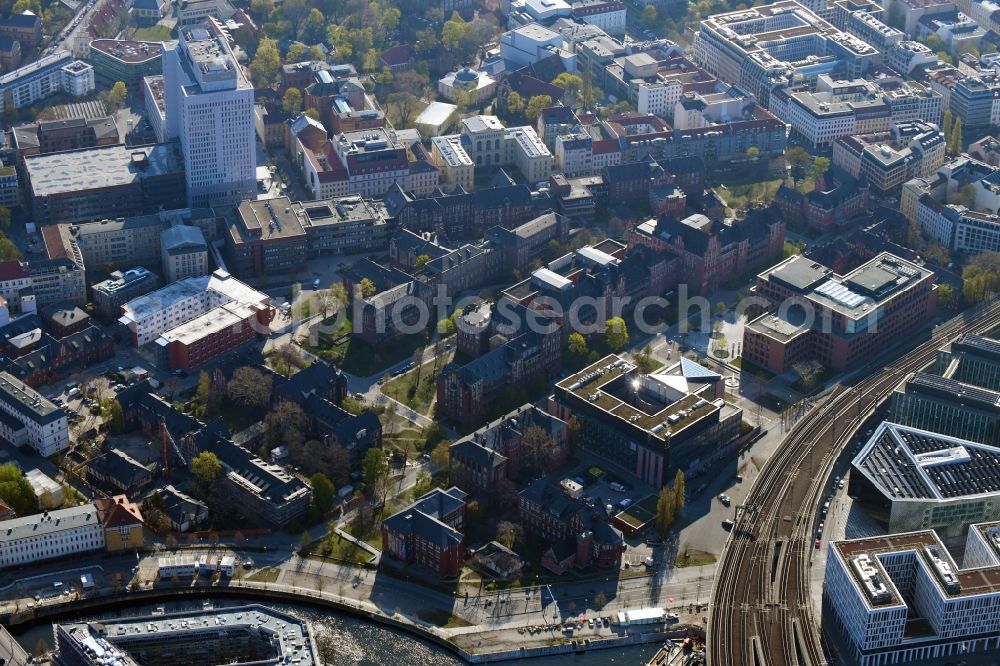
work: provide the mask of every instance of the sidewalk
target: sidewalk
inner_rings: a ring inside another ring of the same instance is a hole
[[[341,529],[339,526],[334,526],[334,531],[337,535],[361,548],[376,557],[381,557],[381,552],[366,542],[357,538]]]

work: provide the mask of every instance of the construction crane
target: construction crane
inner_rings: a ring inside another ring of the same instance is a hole
[[[169,470],[170,472],[169,457],[168,442],[179,459],[182,466],[187,466],[187,461],[182,452],[167,428],[165,419],[161,418],[160,422],[160,426],[162,445],[163,467],[163,479],[169,479]]]

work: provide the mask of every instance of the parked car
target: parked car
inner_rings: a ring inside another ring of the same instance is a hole
[[[720,494],[719,496],[719,500],[723,505],[727,506],[727,507],[731,505],[731,499],[728,495],[724,494]]]

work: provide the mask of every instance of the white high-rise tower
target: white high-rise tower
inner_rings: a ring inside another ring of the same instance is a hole
[[[188,201],[190,206],[216,206],[237,205],[243,200],[256,198],[256,164],[253,87],[237,62],[219,25],[210,17],[200,24],[181,28],[177,48],[165,50],[163,58],[166,125],[166,138],[179,138],[184,158]]]

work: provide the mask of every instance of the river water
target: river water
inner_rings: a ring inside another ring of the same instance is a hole
[[[305,606],[276,604],[263,601],[261,603],[310,621],[317,640],[327,642],[333,646],[335,658],[325,666],[460,666],[465,663],[442,648],[423,641],[407,633],[352,617]],[[657,650],[657,644],[597,651],[582,655],[564,655],[499,663],[547,666],[596,666],[601,665],[644,666]],[[52,647],[52,625],[38,625],[20,632],[11,630],[15,637],[30,652],[34,652],[41,641]],[[132,609],[118,612],[113,616],[133,616],[151,614],[155,606],[138,606]],[[167,612],[201,607],[199,603],[165,603]],[[240,605],[236,600],[213,600],[213,605],[220,606]],[[108,616],[90,616],[85,619],[97,619]]]

